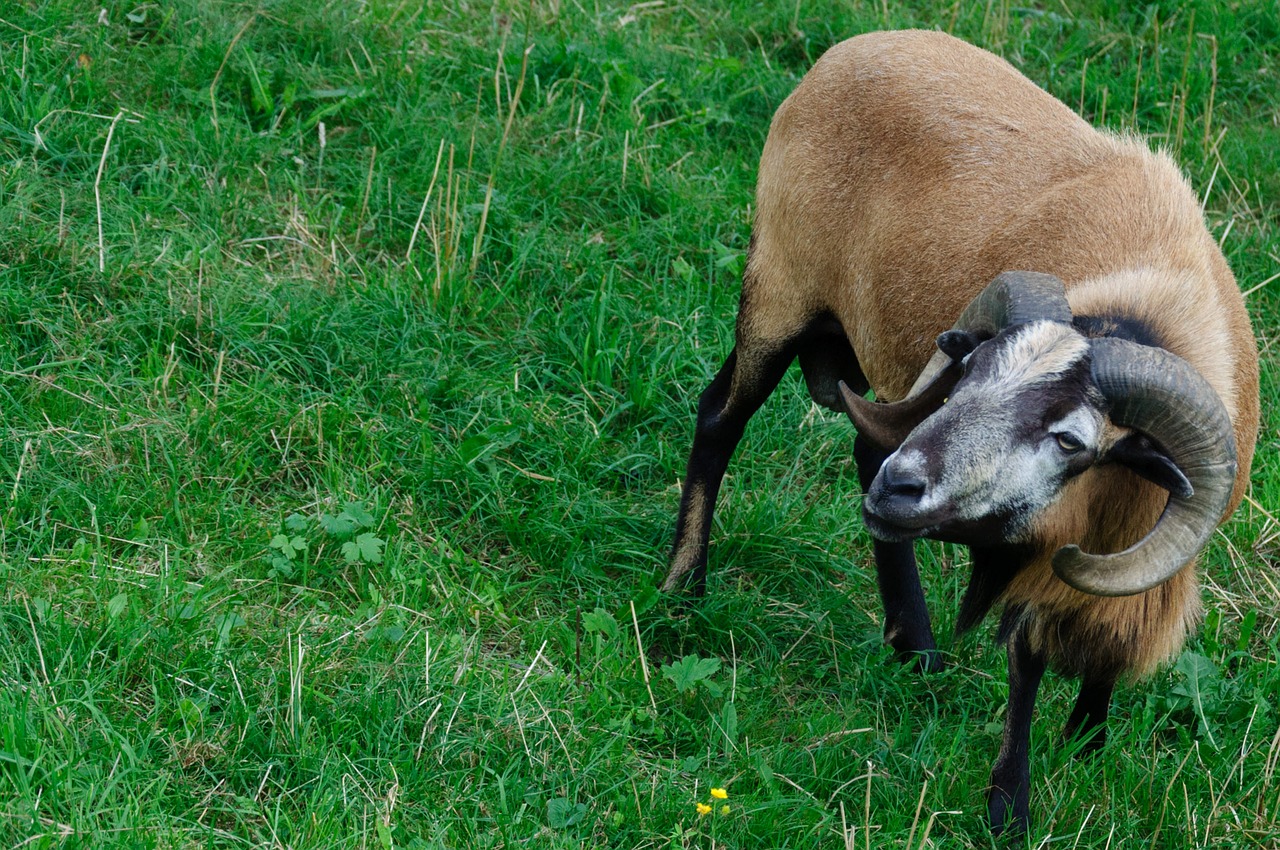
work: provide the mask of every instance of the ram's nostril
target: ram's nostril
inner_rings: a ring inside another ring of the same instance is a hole
[[[893,496],[905,499],[918,500],[924,496],[928,483],[919,475],[913,472],[894,469],[891,465],[886,465],[882,471],[882,492],[887,496]]]
[[[912,480],[900,482],[895,486],[892,492],[898,495],[918,499],[924,495],[925,489],[924,481]]]

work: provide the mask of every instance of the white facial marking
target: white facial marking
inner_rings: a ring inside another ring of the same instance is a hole
[[[1089,349],[1088,341],[1072,327],[1058,322],[1042,321],[1029,324],[1014,335],[1001,349],[994,370],[985,383],[1002,385],[1010,388],[1019,389],[1047,381],[1065,372],[1086,355]]]

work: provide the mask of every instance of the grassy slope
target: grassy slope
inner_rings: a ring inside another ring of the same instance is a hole
[[[938,26],[998,51],[1094,122],[1151,135],[1182,161],[1245,289],[1273,278],[1280,263],[1280,11],[1273,2],[1131,4],[1086,0],[1026,4],[828,3],[723,4],[306,2],[107,4],[30,0],[0,15],[0,840],[2,845],[493,847],[810,846],[987,846],[981,801],[1004,700],[1003,657],[984,637],[955,644],[948,671],[923,683],[884,654],[846,422],[811,408],[794,376],[752,426],[724,489],[707,602],[683,611],[648,591],[664,564],[696,397],[728,351],[756,159],[772,110],[824,48],[849,34],[887,26]],[[1268,847],[1280,842],[1276,532],[1276,282],[1248,296],[1264,357],[1264,423],[1250,502],[1206,553],[1208,623],[1175,669],[1119,693],[1106,755],[1078,762],[1056,744],[1073,683],[1047,680],[1035,734],[1032,844]],[[961,551],[929,544],[919,552],[944,641],[962,588]],[[652,659],[717,658],[720,668],[687,686],[640,662],[639,643]],[[699,819],[693,809],[713,784],[729,787],[731,813]]]

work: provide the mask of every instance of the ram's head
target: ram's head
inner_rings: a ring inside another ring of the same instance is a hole
[[[1071,544],[1056,551],[1053,569],[1067,584],[1089,593],[1112,596],[1138,593],[1163,583],[1187,565],[1207,542],[1228,504],[1236,475],[1235,447],[1229,418],[1218,396],[1186,361],[1163,349],[1120,338],[1089,338],[1074,325],[1061,281],[1048,275],[1009,271],[996,278],[965,310],[953,329],[942,334],[931,380],[901,403],[870,403],[840,385],[846,411],[861,435],[889,454],[864,499],[864,518],[872,534],[889,542],[924,537],[961,542],[988,541],[1027,542],[1036,516],[1060,497],[1065,482],[1101,464],[1119,463],[1170,492],[1168,504],[1158,523],[1138,543],[1123,552],[1090,554]]]

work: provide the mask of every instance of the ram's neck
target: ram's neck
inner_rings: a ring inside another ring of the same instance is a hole
[[[1107,338],[1123,339],[1143,345],[1163,348],[1167,345],[1158,335],[1148,318],[1112,313],[1100,315],[1074,315],[1073,324],[1077,330],[1090,339]]]

